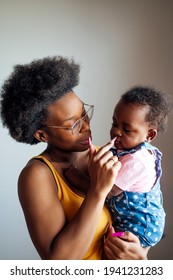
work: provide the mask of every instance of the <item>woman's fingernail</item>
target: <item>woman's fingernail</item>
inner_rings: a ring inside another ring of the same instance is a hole
[[[110,143],[113,144],[114,144],[115,141],[117,137],[116,137],[112,139],[111,139]]]
[[[112,232],[112,237],[119,237],[124,236],[124,232],[114,232],[113,234]]]

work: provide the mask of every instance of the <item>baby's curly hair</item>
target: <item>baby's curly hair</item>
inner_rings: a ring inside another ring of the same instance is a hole
[[[33,135],[36,130],[40,129],[46,119],[47,106],[59,99],[78,85],[79,81],[80,66],[74,62],[74,60],[59,56],[54,56],[52,57],[47,57],[42,59],[34,60],[31,63],[23,65],[16,65],[12,73],[2,86],[1,95],[1,115],[3,126],[7,127],[11,136],[17,141],[33,145],[39,142]]]
[[[147,86],[134,86],[122,95],[120,100],[124,102],[125,104],[132,103],[133,103],[140,106],[148,106],[149,110],[146,116],[146,121],[150,123],[150,125],[154,125],[157,129],[158,132],[164,132],[166,128],[166,125],[168,116],[172,111],[172,102],[171,102],[168,94],[155,88]]]

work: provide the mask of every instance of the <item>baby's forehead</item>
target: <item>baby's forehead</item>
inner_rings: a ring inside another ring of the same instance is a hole
[[[128,107],[132,109],[133,110],[141,110],[147,112],[149,112],[150,108],[150,106],[146,103],[134,102],[136,101],[130,102],[126,101],[122,99],[121,98],[115,107],[115,109],[122,108],[126,108]]]
[[[135,120],[136,124],[139,120],[139,122],[147,122],[147,116],[149,112],[149,107],[148,105],[144,105],[137,103],[126,103],[119,101],[114,110],[113,119],[118,120],[120,120],[124,122],[131,122]]]

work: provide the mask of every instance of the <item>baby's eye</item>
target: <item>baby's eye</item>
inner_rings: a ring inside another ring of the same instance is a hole
[[[132,131],[129,129],[125,128],[123,129],[125,133],[130,133]]]
[[[117,127],[117,123],[113,122],[115,123],[112,123],[112,126],[113,128]]]

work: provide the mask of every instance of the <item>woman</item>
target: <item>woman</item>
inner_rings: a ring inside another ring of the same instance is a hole
[[[42,259],[103,259],[103,247],[106,259],[146,259],[147,250],[142,249],[137,238],[132,234],[126,232],[122,239],[111,236],[112,228],[110,226],[103,246],[103,239],[111,220],[109,212],[104,206],[105,199],[115,180],[120,164],[109,150],[113,146],[112,141],[98,150],[89,141],[92,137],[89,124],[93,113],[93,107],[83,103],[72,90],[79,82],[79,66],[74,61],[61,57],[50,57],[34,61],[29,64],[16,66],[12,74],[2,87],[1,114],[3,125],[7,127],[11,135],[16,141],[27,143],[32,145],[41,142],[47,143],[47,147],[39,156],[32,158],[22,170],[18,182],[18,189],[19,197],[31,238],[39,254]],[[69,184],[65,179],[64,171],[72,165],[90,179],[91,183],[87,189]]]

